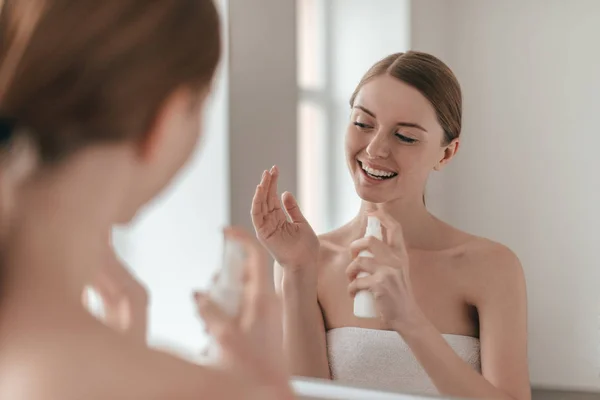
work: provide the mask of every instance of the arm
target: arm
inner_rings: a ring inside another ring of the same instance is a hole
[[[274,267],[275,286],[283,302],[283,336],[284,350],[286,354],[289,370],[292,375],[331,379],[327,355],[325,327],[322,313],[317,297],[317,280],[299,271],[287,271],[276,263]]]
[[[283,348],[286,353],[286,361],[290,374],[323,378],[329,378],[329,374],[324,323],[317,296],[317,270],[320,251],[320,241],[301,211],[294,197],[288,192],[283,194],[280,202],[278,198],[277,183],[279,172],[275,166],[269,171],[264,171],[260,183],[257,187],[251,209],[252,220],[258,238],[277,262],[274,268],[275,286],[283,302]]]
[[[474,292],[474,303],[480,315],[482,376],[459,357],[420,309],[413,294],[410,276],[409,259],[400,224],[382,209],[372,213],[378,217],[387,230],[387,243],[372,238],[363,238],[352,243],[351,248],[354,260],[347,269],[350,280],[349,290],[352,295],[361,290],[369,290],[374,294],[381,317],[401,335],[440,393],[449,396],[488,399],[511,400],[531,400],[527,361],[527,321],[525,281],[520,263],[514,254],[507,249],[496,245],[493,252],[485,251],[485,257],[480,257],[479,268],[471,272],[477,275],[470,286]],[[362,250],[368,250],[375,256],[371,258],[357,257]],[[370,275],[364,277],[356,277],[363,271]]]
[[[492,266],[493,271],[488,270],[490,276],[482,286],[477,306],[480,315],[482,375],[476,372],[457,355],[431,323],[427,322],[414,331],[401,333],[403,337],[439,391],[446,395],[488,399],[527,400],[531,399],[527,357],[527,303],[525,281],[520,263],[512,253],[503,248],[503,254],[496,258],[504,264]]]

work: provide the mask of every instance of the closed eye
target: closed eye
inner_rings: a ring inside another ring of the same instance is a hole
[[[357,122],[352,123],[360,129],[363,130],[372,129],[372,127],[363,123]]]
[[[416,139],[405,136],[399,133],[396,133],[395,136],[401,140],[401,141],[409,144],[413,144],[417,142],[417,140]]]

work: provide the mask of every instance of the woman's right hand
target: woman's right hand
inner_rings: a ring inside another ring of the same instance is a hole
[[[275,165],[270,171],[264,171],[260,184],[257,186],[252,205],[252,220],[258,239],[269,251],[278,264],[287,269],[296,269],[303,268],[308,265],[315,267],[318,260],[320,244],[317,236],[310,225],[302,214],[294,197],[290,192],[283,193],[281,204],[278,198],[277,183],[279,172]]]
[[[260,385],[267,387],[278,394],[277,398],[284,399],[294,398],[289,382],[290,376],[287,371],[283,347],[283,329],[282,310],[279,298],[276,294],[272,284],[266,253],[260,244],[242,229],[230,228],[225,233],[226,239],[236,241],[242,245],[246,254],[246,259],[241,309],[237,316],[232,317],[211,300],[207,293],[195,292],[195,298],[198,312],[203,320],[207,331],[219,344],[221,366],[250,379]]]

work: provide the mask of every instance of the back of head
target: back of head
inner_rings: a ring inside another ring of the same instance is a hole
[[[80,148],[96,143],[126,140],[139,140],[152,124],[164,101],[175,89],[186,88],[200,91],[210,86],[220,55],[219,21],[216,8],[211,0],[5,0],[0,16],[0,115],[14,118],[17,128],[25,128],[34,135],[43,162],[57,160]]]
[[[417,89],[432,105],[435,110],[438,121],[444,132],[444,146],[459,137],[461,130],[462,108],[462,97],[460,85],[450,68],[440,60],[431,54],[415,51],[410,51],[403,53],[394,53],[377,62],[366,72],[351,97],[350,102],[351,108],[354,104],[354,100],[363,86],[372,79],[384,75],[389,75]]]

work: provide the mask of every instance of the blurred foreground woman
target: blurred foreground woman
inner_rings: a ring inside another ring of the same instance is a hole
[[[219,18],[211,0],[5,0],[0,16],[0,128],[12,138],[30,137],[37,165],[10,198],[16,199],[6,213],[3,224],[0,305],[0,398],[5,399],[283,399],[292,397],[281,351],[281,320],[278,303],[270,286],[264,253],[246,233],[232,227],[225,235],[242,243],[248,252],[246,299],[240,320],[230,320],[211,302],[200,295],[200,309],[210,331],[223,346],[223,364],[218,368],[199,367],[146,347],[142,341],[134,341],[96,320],[81,306],[81,291],[103,267],[116,261],[108,240],[112,224],[129,222],[143,205],[157,195],[186,163],[199,138],[203,109],[220,56]]]

